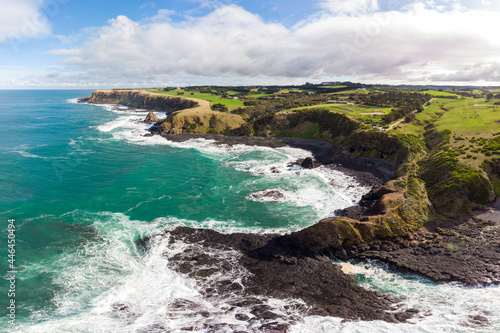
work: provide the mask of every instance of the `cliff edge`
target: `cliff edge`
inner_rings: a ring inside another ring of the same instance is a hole
[[[225,113],[211,110],[211,106],[209,101],[184,97],[175,97],[164,94],[151,92],[143,90],[95,90],[91,96],[80,99],[80,102],[99,104],[118,104],[136,108],[173,112],[162,122],[153,127],[152,131],[156,134],[176,134],[185,132],[196,133],[223,133],[235,130],[246,124],[245,120],[239,115]]]

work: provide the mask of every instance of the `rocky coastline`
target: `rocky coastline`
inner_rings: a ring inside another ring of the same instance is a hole
[[[267,137],[243,136],[216,134],[204,134],[183,133],[179,134],[161,134],[161,136],[170,141],[177,142],[183,142],[188,140],[201,138],[209,140],[215,140],[217,144],[232,145],[236,145],[240,144],[244,145],[268,147],[273,148],[289,146],[290,147],[303,149],[311,152],[311,156],[314,156],[315,163],[315,167],[322,165],[334,165],[335,169],[340,170],[349,175],[354,177],[362,184],[374,185],[374,178],[385,182],[395,177],[397,166],[394,162],[371,158],[362,157],[356,158],[343,154],[340,149],[330,142],[320,140],[285,137]],[[151,133],[155,133],[154,128]],[[297,161],[298,164],[303,161]]]
[[[171,243],[181,242],[191,245],[188,249],[174,257],[168,258],[171,268],[198,281],[211,297],[233,297],[237,294],[240,300],[234,307],[250,306],[251,316],[245,315],[237,318],[259,320],[265,327],[283,331],[296,321],[295,317],[279,315],[259,300],[263,297],[274,297],[282,299],[299,299],[305,302],[302,314],[340,317],[349,320],[382,320],[392,322],[403,322],[422,315],[414,309],[400,308],[400,300],[388,295],[366,290],[355,285],[353,278],[332,261],[337,259],[361,261],[370,260],[388,264],[390,269],[417,274],[436,282],[452,282],[470,286],[483,286],[500,283],[500,223],[474,216],[466,216],[459,219],[447,221],[426,226],[406,235],[389,237],[377,237],[368,241],[349,245],[333,241],[329,237],[337,230],[328,228],[334,225],[326,219],[310,227],[287,235],[221,234],[211,230],[182,227],[142,240],[144,246],[157,237],[168,237]],[[214,134],[181,134],[177,135],[163,135],[166,139],[179,142],[195,138],[211,139],[226,145],[242,144],[272,147],[288,146],[310,150],[315,160],[315,165],[331,165],[354,177],[363,184],[374,186],[395,178],[396,167],[393,163],[375,159],[363,158],[356,159],[344,155],[333,144],[324,141],[290,138],[239,137]],[[367,216],[383,214],[385,208],[380,203],[383,197],[394,192],[386,185],[376,187],[363,197],[359,205],[335,212],[339,216],[356,221],[367,220]],[[234,264],[206,254],[222,249],[237,251],[239,260],[237,264],[247,271],[246,277],[236,285],[230,281],[219,280],[214,284],[210,277],[215,274],[229,275],[228,270]]]
[[[307,228],[287,235],[221,234],[211,230],[181,227],[142,239],[138,242],[146,248],[155,240],[167,238],[171,244],[181,242],[188,245],[185,250],[167,259],[171,268],[196,280],[206,297],[231,299],[235,319],[245,321],[259,321],[261,330],[284,332],[299,319],[292,313],[276,313],[264,300],[271,297],[282,299],[295,299],[303,301],[293,306],[303,315],[335,316],[350,320],[382,320],[390,322],[403,322],[421,315],[418,311],[401,307],[399,300],[389,295],[366,290],[356,285],[353,277],[343,271],[331,260],[374,260],[388,264],[390,269],[418,274],[436,282],[454,282],[469,286],[500,284],[500,222],[488,219],[487,214],[477,214],[444,221],[437,219],[429,224],[429,201],[425,194],[416,193],[412,198],[405,195],[411,185],[414,189],[422,186],[397,177],[398,163],[380,158],[356,157],[327,141],[292,138],[241,136],[214,134],[179,133],[157,132],[160,122],[151,127],[151,135],[160,135],[166,139],[176,142],[199,138],[216,140],[217,144],[233,145],[240,144],[273,147],[289,146],[308,150],[314,158],[313,164],[307,163],[307,168],[323,165],[338,169],[354,177],[362,184],[374,187],[356,206],[336,212],[336,217],[323,220]],[[246,272],[236,281],[224,277],[234,273],[235,267],[239,267]],[[229,257],[221,252],[232,252]],[[300,164],[306,161],[295,161]]]

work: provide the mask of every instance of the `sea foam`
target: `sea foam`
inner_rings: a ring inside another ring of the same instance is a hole
[[[138,145],[162,145],[180,149],[196,149],[206,157],[220,162],[223,166],[243,172],[247,172],[256,177],[251,183],[241,184],[256,193],[271,189],[276,185],[282,188],[285,194],[280,203],[292,205],[298,207],[311,207],[316,213],[318,219],[334,215],[334,210],[343,209],[353,205],[360,200],[362,195],[369,191],[370,187],[361,185],[356,179],[331,168],[322,166],[314,169],[304,169],[294,162],[311,156],[311,152],[304,149],[289,147],[274,148],[239,144],[233,145],[219,144],[214,140],[201,138],[193,139],[182,142],[174,142],[159,136],[149,136],[149,129],[152,125],[143,123],[144,114],[128,113],[105,106],[106,110],[120,114],[116,119],[96,127],[100,132],[109,134],[113,140],[122,141]],[[246,199],[270,204],[273,200],[257,199],[251,195]]]
[[[164,330],[178,332],[187,327],[193,327],[193,331],[206,331],[207,326],[216,323],[239,330],[253,332],[260,323],[235,320],[236,311],[250,314],[250,308],[236,309],[226,302],[235,301],[231,298],[207,298],[202,291],[204,287],[194,280],[169,268],[169,258],[185,250],[190,245],[180,242],[171,244],[167,237],[153,239],[147,251],[143,250],[136,241],[142,237],[182,225],[196,225],[197,221],[185,221],[172,218],[155,220],[151,222],[132,220],[122,213],[95,213],[77,210],[60,215],[59,219],[91,225],[97,237],[81,245],[72,252],[66,252],[41,264],[33,264],[22,267],[24,276],[35,277],[40,274],[50,274],[53,278],[53,285],[61,287],[54,297],[55,308],[33,312],[29,320],[16,327],[18,332],[58,332],[62,331],[83,332],[151,332]],[[277,313],[294,310],[287,307],[301,301],[264,298],[264,302],[275,308]],[[239,254],[235,251],[215,250],[209,254],[230,262],[236,260]],[[235,263],[228,278],[238,281],[245,277],[246,270]],[[217,229],[216,223],[208,222],[209,227]],[[228,226],[228,221],[219,224]],[[232,331],[222,328],[221,332]]]

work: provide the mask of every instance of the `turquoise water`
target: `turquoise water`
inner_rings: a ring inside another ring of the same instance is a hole
[[[173,299],[180,298],[195,300],[214,313],[214,321],[231,322],[235,318],[226,318],[217,311],[225,305],[210,303],[201,296],[195,282],[170,270],[162,253],[178,251],[159,241],[147,254],[135,245],[138,239],[178,225],[210,228],[223,232],[286,232],[309,226],[336,209],[353,205],[367,190],[349,177],[328,168],[308,170],[288,166],[289,162],[309,156],[310,152],[289,148],[275,149],[239,146],[233,147],[218,146],[207,140],[193,140],[183,143],[174,143],[158,137],[144,137],[148,126],[140,122],[146,115],[132,110],[117,110],[107,106],[77,104],[74,99],[89,95],[91,91],[0,91],[0,222],[3,230],[0,239],[0,270],[5,278],[8,271],[7,225],[9,219],[15,219],[16,255],[16,325],[12,327],[6,314],[0,321],[1,331],[40,332],[133,332],[145,330],[155,324],[175,330],[190,317],[165,318],[165,310]],[[359,283],[371,288],[394,293],[407,298],[409,306],[439,311],[411,326],[400,326],[381,323],[344,324],[335,318],[307,318],[294,329],[298,331],[353,331],[368,327],[381,327],[381,331],[423,331],[434,326],[433,332],[494,332],[498,325],[499,288],[467,289],[467,301],[458,300],[465,294],[461,288],[434,284],[405,276],[390,274],[376,266],[359,267],[355,273]],[[484,310],[490,321],[486,326],[476,329],[466,325],[469,312],[483,310],[485,294],[494,305]],[[11,299],[8,295],[9,284],[3,280],[0,286],[0,307],[6,309]],[[123,317],[113,312],[114,304],[127,304],[135,316]],[[256,196],[270,189],[280,191],[284,197],[274,201]]]

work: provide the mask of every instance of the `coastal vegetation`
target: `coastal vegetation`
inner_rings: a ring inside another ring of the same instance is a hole
[[[484,208],[493,202],[500,191],[500,96],[487,89],[432,89],[416,87],[378,87],[346,82],[340,82],[333,84],[291,86],[217,87],[213,86],[151,89],[147,93],[196,101],[197,105],[173,112],[167,119],[152,128],[159,135],[182,133],[208,133],[247,136],[270,136],[318,139],[332,142],[338,149],[337,154],[353,158],[366,158],[383,160],[396,166],[396,172],[391,180],[373,195],[376,199],[361,218],[353,219],[346,216],[333,217],[311,227],[301,235],[299,243],[310,244],[320,240],[323,247],[327,243],[334,248],[367,241],[375,238],[406,235],[425,225],[469,214],[474,209]]]

